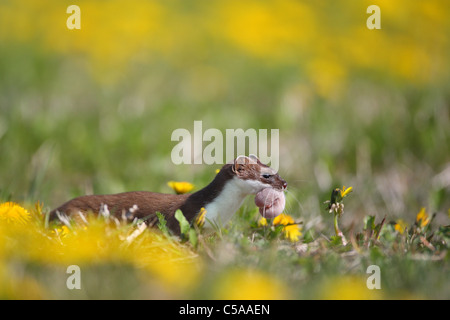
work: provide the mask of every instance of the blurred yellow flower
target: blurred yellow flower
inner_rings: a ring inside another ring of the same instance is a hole
[[[267,219],[263,217],[261,217],[258,221],[258,226],[260,227],[267,226],[268,224]]]
[[[170,181],[166,184],[170,187],[178,194],[182,194],[190,192],[194,187],[194,185],[188,182],[182,182]]]
[[[197,10],[186,10],[179,0],[172,4],[154,1],[130,0],[125,7],[122,0],[79,0],[77,4],[88,14],[82,14],[82,29],[70,33],[64,26],[64,12],[68,5],[50,0],[32,1],[16,0],[0,2],[0,39],[2,43],[27,42],[40,47],[47,52],[68,55],[81,55],[89,63],[94,75],[104,81],[118,78],[131,64],[162,55],[171,63],[179,63],[179,54],[186,45],[192,45],[192,53],[205,52],[202,39],[213,36],[220,48],[227,49],[232,47],[266,62],[287,64],[297,68],[316,89],[319,95],[332,96],[337,91],[341,90],[354,72],[363,71],[381,71],[385,76],[420,84],[439,81],[446,77],[449,63],[445,53],[448,46],[446,32],[448,27],[445,1],[439,0],[418,1],[414,2],[402,0],[383,2],[383,21],[390,25],[392,32],[369,32],[357,13],[365,12],[367,4],[350,0],[340,1],[339,10],[324,10],[322,3],[290,0],[262,1],[250,0],[246,1],[228,0],[199,5]],[[414,17],[415,28],[409,28],[404,22],[406,17]],[[335,23],[340,15],[345,16],[345,23]],[[39,15],[45,23],[35,21]],[[201,23],[191,23],[201,19]]]
[[[196,225],[201,228],[202,227],[203,227],[205,221],[205,217],[207,212],[205,208],[203,207],[202,207],[197,215],[196,219],[195,220]]]
[[[371,290],[367,288],[366,279],[365,277],[351,276],[342,276],[340,277],[335,277],[327,279],[323,284],[320,290],[320,299],[327,300],[361,300],[382,299],[382,297],[379,293],[379,290]]]
[[[54,241],[49,243],[46,251],[51,253],[47,257],[43,257],[43,260],[49,260],[59,264],[72,263],[80,264],[87,263],[94,263],[100,261],[114,260],[123,253],[117,249],[122,242],[119,237],[112,234],[108,234],[105,224],[101,221],[90,220],[90,223],[88,227],[82,225],[74,227],[71,233],[65,231],[69,229],[61,227],[61,243]]]
[[[53,231],[53,235],[54,234],[58,236],[63,237],[70,233],[70,229],[65,225],[62,226],[57,228],[56,227]]]
[[[2,299],[11,300],[34,300],[45,299],[47,295],[45,291],[41,286],[37,280],[25,274],[19,276],[7,269],[5,265],[0,263],[0,295]]]
[[[196,254],[180,243],[151,230],[147,229],[126,248],[126,256],[128,261],[147,272],[151,275],[150,281],[158,280],[164,285],[166,290],[170,290],[178,291],[182,289],[188,289],[197,283],[201,274],[202,263]]]
[[[217,174],[222,170],[220,169],[216,169],[215,172]]]
[[[291,216],[285,214],[281,214],[276,217],[275,217],[273,221],[273,225],[284,225],[283,231],[286,238],[293,242],[294,242],[298,241],[300,236],[302,235],[301,232],[301,228],[295,221]]]
[[[425,207],[422,207],[420,211],[416,216],[416,221],[421,228],[422,228],[429,224],[430,220],[428,213],[426,211]]]
[[[346,196],[350,193],[351,193],[353,188],[351,187],[346,188],[344,185],[341,191],[341,197],[344,198]]]
[[[147,273],[145,278],[151,282],[157,281],[167,289],[177,291],[195,284],[199,280],[201,264],[197,254],[193,252],[187,247],[172,239],[152,230],[146,229],[134,237],[133,241],[127,241],[136,228],[131,225],[116,226],[106,223],[104,219],[99,219],[93,216],[87,216],[88,225],[74,222],[70,228],[64,225],[52,230],[46,230],[36,223],[29,223],[26,228],[16,224],[10,226],[0,222],[0,270],[3,258],[9,256],[13,257],[18,256],[27,261],[39,263],[67,266],[73,264],[82,265],[104,264],[114,262],[125,263]],[[0,278],[0,296],[2,284]]]
[[[7,202],[0,204],[0,221],[5,221],[9,223],[13,223],[26,224],[30,219],[30,213],[25,209],[16,203],[12,202]]]
[[[280,300],[288,298],[288,288],[279,280],[273,275],[256,270],[236,269],[224,273],[215,284],[214,297],[216,299],[231,300]]]
[[[398,219],[394,227],[396,231],[397,231],[401,234],[403,234],[405,230],[409,225],[402,219]]]

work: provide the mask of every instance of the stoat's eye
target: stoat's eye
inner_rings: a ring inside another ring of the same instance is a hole
[[[269,174],[263,174],[263,176],[262,174],[263,178],[268,179],[272,176]]]

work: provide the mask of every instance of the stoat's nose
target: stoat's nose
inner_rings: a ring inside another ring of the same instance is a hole
[[[284,179],[283,182],[283,189],[287,189],[287,183]]]

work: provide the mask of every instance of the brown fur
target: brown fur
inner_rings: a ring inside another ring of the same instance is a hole
[[[227,182],[235,176],[237,176],[241,179],[265,179],[260,176],[261,169],[274,171],[269,167],[259,162],[259,159],[257,163],[250,162],[229,164],[224,165],[213,181],[208,185],[202,189],[192,194],[182,194],[182,195],[158,193],[143,191],[130,192],[108,195],[89,195],[78,197],[67,202],[50,212],[50,220],[59,218],[57,212],[69,216],[76,217],[78,212],[85,213],[91,212],[98,214],[102,206],[106,205],[111,215],[120,219],[124,216],[131,221],[135,218],[142,219],[150,226],[154,226],[158,221],[156,214],[157,211],[164,215],[169,229],[176,234],[180,233],[179,223],[174,216],[177,209],[181,210],[188,221],[191,222],[200,210],[217,197]],[[286,182],[278,174],[274,173],[272,177],[263,182],[271,184],[274,188],[282,190],[286,187]],[[137,206],[137,210],[132,210],[133,206]]]

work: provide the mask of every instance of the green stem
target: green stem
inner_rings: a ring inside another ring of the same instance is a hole
[[[345,237],[341,231],[339,230],[338,223],[338,219],[339,215],[340,214],[336,213],[334,215],[334,227],[336,235],[336,236],[340,237],[344,246],[347,245],[347,241]]]
[[[341,233],[338,226],[338,215],[336,212],[334,215],[334,227],[336,235],[339,236]]]

